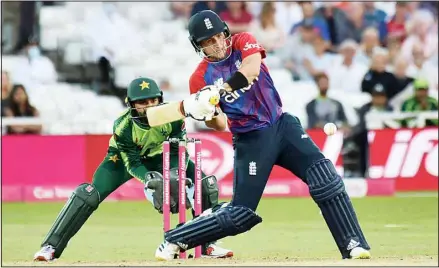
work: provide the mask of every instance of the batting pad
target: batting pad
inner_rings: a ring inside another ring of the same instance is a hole
[[[184,250],[190,249],[203,244],[221,239],[227,236],[234,236],[240,233],[246,232],[262,221],[262,218],[250,209],[242,206],[230,206],[230,205],[221,208],[214,212],[205,216],[201,216],[195,220],[172,230],[171,230],[165,234],[165,241],[179,245]]]
[[[48,245],[52,245],[55,249],[54,257],[59,258],[70,240],[79,230],[94,211],[98,208],[100,201],[100,197],[98,192],[92,184],[84,183],[77,187],[57,217],[52,227],[48,233],[41,246]]]
[[[316,163],[307,170],[307,175],[306,179],[309,187],[311,196],[318,205],[327,224],[341,253],[343,258],[349,258],[350,250],[355,247],[360,246],[366,249],[370,249],[359,224],[356,214],[350,199],[345,190],[344,184],[341,178],[337,173],[334,166],[327,158]]]

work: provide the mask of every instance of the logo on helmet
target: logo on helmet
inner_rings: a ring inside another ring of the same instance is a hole
[[[142,81],[142,83],[138,85],[141,87],[141,90],[145,89],[145,88],[149,89],[149,83],[145,81]]]
[[[204,22],[207,29],[212,29],[213,27],[213,26],[209,18],[205,18],[207,19],[204,19]]]

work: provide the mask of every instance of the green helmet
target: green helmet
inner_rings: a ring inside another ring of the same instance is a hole
[[[134,122],[143,127],[148,127],[147,120],[145,114],[139,114],[134,106],[134,101],[142,100],[155,98],[159,98],[159,103],[163,103],[163,92],[159,88],[156,82],[152,79],[144,77],[139,77],[141,78],[137,78],[130,83],[127,89],[127,96],[125,100],[126,104],[131,110],[131,115]]]
[[[134,101],[153,98],[159,98],[159,102],[162,103],[163,99],[163,93],[160,89],[156,82],[152,79],[144,77],[139,77],[141,78],[137,78],[130,83],[127,89],[127,95],[126,102],[131,108],[130,102]]]
[[[429,83],[427,79],[422,78],[418,78],[416,79],[415,79],[413,83],[414,85],[414,89],[417,90],[428,90],[429,88]]]

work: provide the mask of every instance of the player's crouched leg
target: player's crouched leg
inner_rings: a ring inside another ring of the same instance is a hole
[[[212,176],[206,176],[202,178],[202,207],[203,215],[207,215],[214,212],[220,208],[228,203],[218,203],[219,197],[219,192],[217,180],[215,176],[211,175]],[[202,245],[202,253],[203,257],[214,258],[226,258],[233,257],[233,251],[229,249],[222,247],[218,245],[217,241],[210,241]],[[193,209],[192,211],[195,218],[195,212]]]
[[[87,220],[90,216],[98,207],[100,203],[100,195],[93,185],[85,183],[78,186],[74,191],[62,209],[41,245],[42,248],[35,254],[34,259],[40,261],[49,261],[60,257],[70,239],[74,236]]]
[[[334,238],[343,258],[370,258],[369,246],[360,227],[357,217],[350,199],[345,189],[344,183],[330,160],[326,159],[322,159],[313,164],[306,172],[306,180],[313,200],[317,203],[321,210],[324,218]]]
[[[259,216],[251,209],[241,206],[226,205],[211,213],[204,213],[199,217],[179,227],[169,231],[165,235],[165,240],[158,248],[155,255],[157,260],[172,260],[175,254],[177,254],[181,250],[187,250],[203,244],[221,239],[228,236],[233,236],[248,231],[258,224],[262,222],[262,218]]]

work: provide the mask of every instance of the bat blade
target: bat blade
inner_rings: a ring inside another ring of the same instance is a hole
[[[185,116],[181,113],[180,108],[180,102],[171,102],[166,104],[157,106],[156,107],[152,107],[147,110],[147,116],[149,124],[152,127],[161,125],[169,123],[180,120],[185,118]]]

